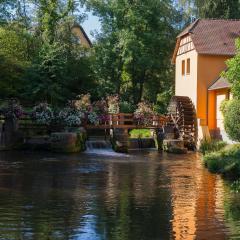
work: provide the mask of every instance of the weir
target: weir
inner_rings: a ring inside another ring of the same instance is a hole
[[[86,149],[85,153],[90,154],[94,154],[108,156],[113,156],[111,157],[118,156],[122,156],[122,154],[118,153],[113,150],[112,145],[109,139],[105,139],[105,136],[90,136],[86,142]]]
[[[40,124],[34,121],[29,113],[24,113],[26,117],[17,117],[17,104],[15,100],[9,102],[7,113],[4,114],[4,109],[0,110],[0,119],[5,121],[4,130],[4,143],[6,149],[12,149],[21,147],[28,140],[35,137],[30,130],[37,129],[44,138],[48,138],[50,149],[65,151],[69,152],[84,151],[85,147],[86,135],[91,138],[86,142],[88,151],[92,151],[98,149],[111,150],[111,144],[114,151],[122,153],[126,153],[131,148],[129,142],[129,131],[133,129],[148,129],[154,132],[154,140],[156,145],[159,150],[163,149],[171,152],[171,149],[179,148],[180,145],[188,148],[194,149],[196,144],[197,134],[196,115],[194,105],[189,97],[174,96],[170,102],[167,115],[153,114],[137,118],[134,113],[130,114],[123,113],[113,114],[107,114],[104,119],[95,124],[89,121],[85,121],[78,125],[71,126],[57,125],[53,122],[50,124]],[[138,141],[139,148],[143,148],[144,142]],[[167,133],[166,130],[169,126],[173,133]],[[67,147],[67,151],[63,146]],[[136,142],[131,144],[136,144]]]

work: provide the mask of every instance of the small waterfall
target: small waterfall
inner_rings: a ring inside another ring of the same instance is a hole
[[[124,154],[116,153],[112,148],[112,146],[109,140],[105,140],[101,138],[97,138],[91,137],[86,143],[86,153],[91,154],[103,155],[108,156],[127,156]]]
[[[102,149],[107,150],[111,150],[112,148],[111,143],[109,141],[103,140],[88,140],[86,143],[87,150]]]

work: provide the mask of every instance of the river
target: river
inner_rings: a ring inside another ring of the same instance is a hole
[[[41,240],[58,239],[100,240],[172,240],[192,239],[207,240],[240,239],[240,197],[230,192],[229,188],[220,177],[209,173],[202,165],[199,155],[195,153],[184,155],[161,154],[156,151],[138,151],[125,155],[108,155],[86,154],[60,155],[48,153],[14,152],[0,152],[0,239],[26,240],[31,239]]]

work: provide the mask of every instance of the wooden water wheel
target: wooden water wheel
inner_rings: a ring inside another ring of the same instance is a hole
[[[170,102],[168,109],[168,114],[170,122],[178,131],[179,133],[179,138],[183,139],[187,145],[191,144],[195,145],[196,139],[197,130],[196,125],[196,114],[194,105],[189,97],[181,96],[173,96]]]

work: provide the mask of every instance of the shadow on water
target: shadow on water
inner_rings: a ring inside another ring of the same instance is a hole
[[[231,194],[226,188],[220,178],[210,174],[204,169],[197,154],[181,155],[175,155],[161,154],[156,151],[147,151],[145,152],[133,152],[126,156],[117,157],[91,154],[76,154],[68,156],[39,153],[9,152],[0,152],[0,239],[64,239],[97,240],[136,240],[203,239],[219,240],[223,239],[240,238],[240,233],[235,232],[240,223],[239,218],[230,216],[226,202],[230,204]]]

